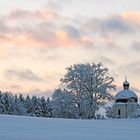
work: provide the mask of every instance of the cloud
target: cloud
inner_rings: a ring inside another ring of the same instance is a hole
[[[122,13],[123,18],[130,22],[140,25],[140,12],[138,11],[128,11],[130,12],[126,12]]]
[[[137,62],[131,62],[120,67],[119,70],[120,71],[123,73],[127,74],[128,75],[138,77],[136,76],[140,75],[140,61],[135,61]]]
[[[101,62],[106,63],[104,64],[115,65],[115,62],[111,59],[107,57],[103,56],[100,57]]]
[[[1,18],[0,21],[0,36],[3,37],[5,36],[3,34],[8,32],[9,29],[8,28],[5,22],[4,21],[3,22]]]
[[[25,80],[29,81],[42,82],[44,81],[44,79],[40,77],[36,74],[34,73],[29,69],[25,69],[21,70],[15,68],[13,69],[7,69],[4,74],[5,78],[10,79]]]
[[[35,41],[34,42],[38,43],[37,42],[39,43],[39,41],[41,45],[42,44],[44,43],[45,46],[45,43],[47,47],[47,44],[54,44],[50,42],[54,42],[55,39],[56,41],[56,37],[57,37],[55,33],[54,32],[50,32],[46,30],[42,30],[44,29],[40,30],[42,29],[34,31],[33,31],[31,35],[30,36],[31,39]]]
[[[135,75],[140,75],[140,61],[135,62],[131,63],[127,66],[128,70],[131,70],[129,71]]]
[[[25,10],[18,9],[11,11],[7,16],[6,14],[5,19],[10,20],[16,20],[21,23],[23,22],[24,23],[30,20],[31,22],[39,20],[48,21],[52,19],[57,17],[59,15],[54,11],[49,9],[49,10],[47,9],[43,10],[33,11]],[[22,19],[22,22],[18,21]]]
[[[140,89],[135,87],[131,87],[131,89],[135,92],[140,94]]]
[[[140,31],[138,22],[131,22],[137,20],[131,15],[135,15],[135,17],[139,17],[140,13],[125,13],[118,15],[114,15],[107,18],[102,19],[96,18],[85,18],[84,25],[83,22],[75,23],[76,17],[70,18],[66,18],[59,14],[54,9],[58,6],[64,3],[69,2],[69,0],[63,0],[59,1],[53,0],[48,1],[48,8],[40,10],[33,11],[17,9],[12,11],[8,14],[2,17],[0,21],[0,31],[1,35],[0,38],[0,42],[3,46],[7,46],[32,47],[52,47],[50,48],[57,47],[83,47],[83,46],[88,47],[93,47],[96,43],[102,44],[108,41],[109,42],[113,35],[119,36],[120,35],[131,35],[136,32]],[[50,4],[50,9],[49,7]]]
[[[131,48],[137,52],[140,52],[140,42],[138,42],[134,41],[131,46]]]
[[[140,27],[138,22],[136,22],[134,21],[136,20],[131,18],[131,21],[129,17],[125,15],[125,17],[122,13],[122,15],[114,15],[107,18],[101,19],[97,18],[93,18],[89,19],[86,21],[84,27],[85,25],[85,32],[93,32],[95,34],[103,35],[114,34],[119,35],[117,34],[126,35],[137,32],[138,31],[140,31],[140,30],[139,26]],[[139,18],[140,20],[140,17]]]
[[[29,95],[35,95],[40,97],[44,96],[45,97],[51,97],[53,93],[53,90],[42,90],[37,88],[29,91]]]
[[[69,3],[72,1],[70,0],[58,0],[60,1],[56,0],[48,0],[47,4],[47,8],[49,8],[55,10],[62,10],[64,5]]]
[[[119,35],[131,35],[131,34],[139,31],[140,30],[138,24],[135,22],[131,22],[129,18],[125,18],[130,16],[126,14],[118,15],[114,15],[110,17],[102,19],[97,18],[85,19],[85,24],[81,23],[75,24],[75,18],[72,18],[68,19],[59,14],[51,9],[52,8],[48,9],[35,11],[23,10],[18,9],[13,11],[6,16],[4,16],[5,23],[0,24],[0,28],[4,29],[2,33],[4,36],[0,38],[0,43],[4,46],[8,46],[31,47],[67,47],[86,46],[84,47],[94,46],[96,41],[97,42],[101,44],[110,39],[114,35],[118,36]],[[50,3],[55,3],[59,5],[56,1],[50,1]],[[104,39],[104,42],[100,42],[103,41]]]
[[[64,23],[66,24],[61,23],[65,20],[63,16],[57,15],[56,12],[45,10],[46,11],[41,10],[35,11],[22,10],[18,9],[10,12],[8,15],[4,17],[5,22],[1,24],[0,25],[0,29],[2,28],[3,30],[2,35],[3,35],[0,39],[0,43],[4,46],[9,46],[30,47],[66,47],[85,46],[89,46],[93,44],[92,40],[91,40],[85,35],[80,32],[78,27],[73,26],[75,25]],[[73,20],[70,21],[73,22]]]
[[[125,33],[129,33],[127,32],[131,31],[131,29],[125,20],[120,16],[113,16],[103,21],[101,25],[102,30],[107,31],[116,31],[120,33],[123,33],[121,32]]]
[[[65,30],[68,34],[70,38],[71,37],[73,39],[79,39],[81,36],[80,31],[74,27],[72,26],[67,25],[67,26],[62,27],[64,28],[64,32]]]
[[[9,87],[14,90],[22,90],[22,86],[21,86],[17,84],[12,84],[14,85],[10,85]]]

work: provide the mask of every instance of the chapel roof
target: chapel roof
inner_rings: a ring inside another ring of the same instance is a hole
[[[126,99],[133,98],[137,98],[137,96],[133,91],[129,90],[129,83],[126,78],[125,81],[124,80],[123,85],[124,89],[123,90],[118,92],[115,97],[117,99]]]
[[[137,98],[137,96],[133,91],[129,90],[123,90],[119,92],[118,92],[115,97],[117,98],[115,99],[126,99],[133,98]]]

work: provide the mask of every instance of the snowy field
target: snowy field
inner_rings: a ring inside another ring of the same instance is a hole
[[[0,140],[139,140],[140,138],[140,119],[124,119],[104,120],[75,120],[57,119],[39,118],[31,117],[27,117],[0,115]]]

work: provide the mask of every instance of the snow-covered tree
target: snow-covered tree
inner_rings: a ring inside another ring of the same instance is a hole
[[[93,64],[87,63],[85,64],[77,64],[66,68],[67,72],[64,77],[64,78],[61,79],[62,84],[64,84],[70,92],[75,94],[76,96],[77,94],[77,102],[81,112],[80,111],[80,116],[83,118],[94,118],[96,117],[95,114],[97,110],[98,110],[100,106],[104,105],[104,104],[107,100],[111,100],[112,98],[111,93],[110,95],[110,90],[115,89],[115,86],[111,83],[114,81],[113,77],[109,76],[108,69],[103,67],[103,66],[100,62],[99,64],[91,63]]]
[[[46,103],[47,107],[47,111],[48,115],[47,117],[52,117],[52,102],[50,98],[51,97],[48,97]]]
[[[14,97],[14,98],[12,106],[13,110],[13,114],[15,115],[19,115],[19,111],[20,109],[18,101],[18,98],[16,94]]]
[[[56,89],[52,97],[52,111],[53,117],[62,118],[78,118],[79,114],[78,109],[77,103],[76,105],[75,95],[65,90],[63,92],[61,89],[57,89],[57,91]]]
[[[33,106],[32,104],[33,112],[33,116],[38,116],[39,118],[40,114],[40,105],[39,107],[40,102],[38,100],[36,96],[32,96],[32,100]]]
[[[46,102],[45,98],[43,97],[42,97],[38,100],[40,100],[40,116],[45,117],[50,117],[49,104],[49,102]]]
[[[24,103],[24,101],[25,101],[23,96],[20,92],[18,99],[19,101]]]
[[[6,93],[8,92],[4,93],[3,94],[1,98],[2,98],[1,101],[2,99],[2,104],[4,108],[3,109],[3,114],[12,114],[13,112],[12,103],[13,105],[13,97],[11,93]]]
[[[19,97],[16,95],[14,97],[14,101],[12,105],[13,109],[13,113],[16,115],[27,115],[27,109],[25,107],[25,102],[24,98],[22,94],[20,94]]]
[[[3,100],[3,95],[0,90],[0,114],[3,114],[5,112],[5,108]]]
[[[27,95],[25,101],[25,108],[27,109],[27,113],[28,115],[32,115],[33,111],[33,104],[31,99],[29,95]]]
[[[50,98],[46,98],[48,99],[46,101],[44,97],[38,98],[36,96],[32,96],[32,98],[31,99],[29,95],[27,95],[27,96],[24,100],[24,97],[21,93],[19,96],[11,94],[12,93],[1,93],[0,91],[0,114],[8,114],[21,115],[25,115],[23,116],[27,115],[41,117],[49,117],[53,116],[50,114],[52,114],[51,105],[50,107],[51,102]]]
[[[108,106],[105,108],[106,112],[105,110],[106,116],[106,117],[110,118],[114,118],[114,111],[112,106]]]

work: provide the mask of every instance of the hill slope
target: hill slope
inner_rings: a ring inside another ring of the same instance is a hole
[[[140,120],[138,119],[124,119],[104,120],[78,120],[56,119],[40,118],[32,117],[11,116],[5,115],[0,115],[0,140],[138,140],[140,135]]]

